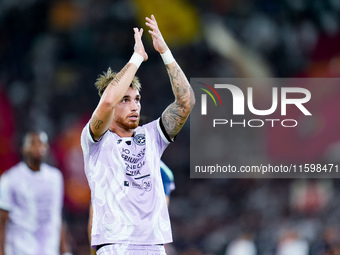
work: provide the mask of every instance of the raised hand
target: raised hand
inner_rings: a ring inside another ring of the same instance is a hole
[[[145,51],[144,46],[141,39],[143,33],[143,29],[138,30],[138,28],[134,28],[134,35],[135,41],[134,52],[135,52],[142,56],[145,62],[148,58],[148,56],[146,52]]]
[[[156,51],[157,51],[161,54],[167,51],[168,49],[168,47],[164,40],[164,39],[158,27],[157,22],[154,16],[155,15],[151,15],[151,18],[146,17],[146,24],[151,30],[147,31],[151,34],[152,37],[153,45]]]

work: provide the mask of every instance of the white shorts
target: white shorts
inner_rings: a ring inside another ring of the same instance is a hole
[[[97,255],[166,255],[164,245],[145,245],[123,244],[110,244],[104,246],[97,250]]]

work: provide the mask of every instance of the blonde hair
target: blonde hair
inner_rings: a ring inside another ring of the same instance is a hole
[[[96,88],[98,89],[98,93],[100,97],[102,96],[106,88],[115,77],[116,77],[117,73],[118,72],[111,71],[113,70],[109,67],[107,71],[108,72],[103,72],[103,74],[99,75],[95,83]],[[139,91],[141,90],[141,85],[137,76],[134,76],[134,77],[131,83],[130,87]]]

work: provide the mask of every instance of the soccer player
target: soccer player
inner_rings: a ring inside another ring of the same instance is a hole
[[[161,54],[169,76],[175,98],[174,102],[165,109],[160,118],[138,128],[141,107],[140,84],[135,75],[140,64],[148,58],[141,39],[143,30],[134,27],[135,49],[130,60],[119,73],[113,73],[110,69],[97,79],[96,85],[102,97],[89,122],[84,128],[81,137],[81,143],[84,155],[85,171],[91,191],[91,201],[93,209],[93,220],[91,234],[91,246],[96,248],[99,255],[110,254],[139,254],[144,251],[156,254],[165,254],[163,244],[172,242],[172,235],[168,211],[163,189],[160,171],[160,158],[165,149],[174,139],[184,124],[194,104],[194,97],[193,92],[187,79],[173,57],[159,30],[155,17],[152,14],[151,18],[146,18],[146,25],[150,28],[154,49]]]
[[[0,182],[0,255],[31,255],[44,254],[49,255],[68,254],[69,250],[62,250],[70,248],[65,243],[65,238],[60,238],[66,232],[62,230],[63,183],[62,173],[59,170],[43,162],[48,150],[48,138],[45,132],[39,132],[33,131],[26,134],[23,140],[22,152],[24,160],[3,173]]]

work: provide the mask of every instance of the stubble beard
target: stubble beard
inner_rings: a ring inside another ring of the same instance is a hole
[[[125,130],[129,130],[133,129],[132,130],[136,129],[139,125],[140,118],[139,116],[137,121],[130,121],[129,118],[124,119],[126,120],[118,119],[117,118],[116,123],[120,126],[124,128]]]

